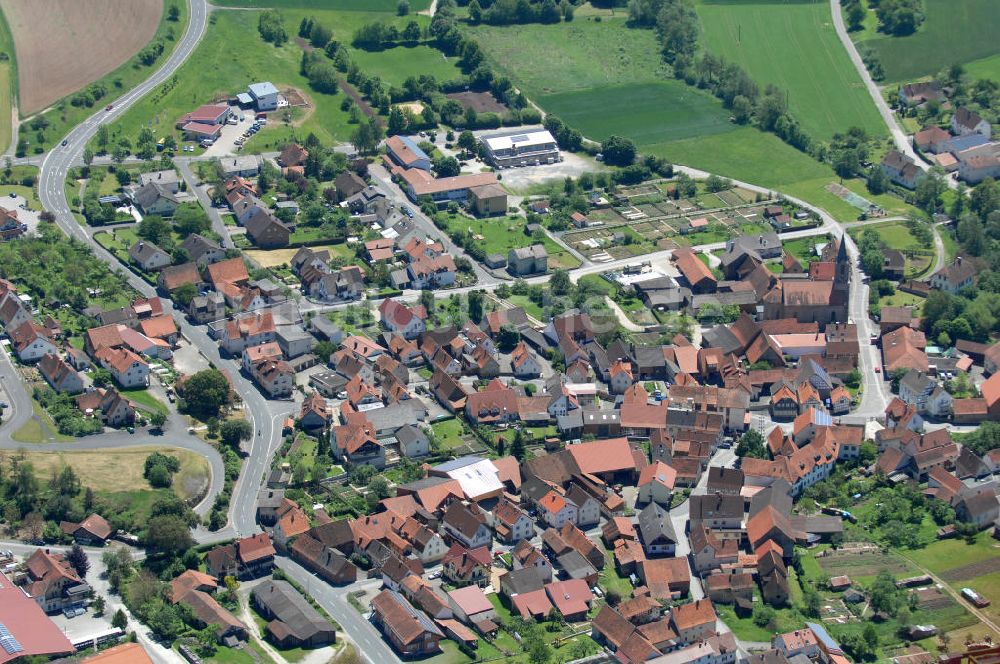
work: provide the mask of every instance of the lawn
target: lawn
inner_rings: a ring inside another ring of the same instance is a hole
[[[212,4],[222,7],[277,8],[281,9],[288,8],[334,10],[368,12],[396,12],[400,0],[215,0]],[[431,0],[408,0],[411,13],[428,10]]]
[[[551,25],[533,24],[502,27],[482,26],[468,29],[468,33],[479,43],[500,71],[517,81],[520,88],[532,97],[576,90],[616,86],[624,82],[637,83],[662,81],[671,77],[661,59],[654,31],[628,28],[623,17],[599,22],[589,19]]]
[[[623,600],[630,598],[634,588],[628,577],[621,576],[616,569],[614,557],[612,552],[605,550],[605,568],[600,572],[599,579],[599,585],[604,592],[615,590]]]
[[[156,135],[176,132],[174,125],[178,118],[202,104],[229,97],[255,81],[270,80],[280,89],[294,88],[300,90],[312,104],[291,126],[279,121],[269,124],[253,143],[254,149],[267,150],[283,142],[294,133],[305,135],[311,132],[326,143],[347,139],[353,128],[347,121],[347,113],[340,109],[341,95],[319,93],[311,89],[300,68],[302,50],[293,40],[278,49],[263,41],[257,31],[259,13],[254,11],[220,11],[214,13],[205,38],[174,78],[140,101],[111,127],[113,137],[126,136],[134,142],[141,128],[148,125]],[[315,12],[321,22],[332,27],[354,26],[381,15],[356,13],[355,21],[343,22],[337,20],[343,13]],[[289,34],[296,34],[299,21],[305,12],[283,12]],[[338,37],[349,39],[350,31],[337,29]]]
[[[827,182],[836,181],[836,177],[830,168],[782,142],[779,138],[750,127],[742,127],[730,132],[667,142],[643,147],[646,151],[666,158],[674,163],[686,165],[765,187],[778,187],[807,180],[826,178]]]
[[[891,222],[878,224],[868,224],[852,227],[849,231],[852,237],[857,241],[865,231],[870,230],[877,232],[883,244],[890,249],[898,250],[907,254],[905,274],[909,278],[918,277],[929,268],[933,260],[933,249],[924,246],[911,232],[904,222]],[[914,252],[925,252],[920,254]]]
[[[821,244],[825,242],[825,238],[815,237],[807,237],[783,242],[783,248],[784,252],[792,255],[801,263],[804,269],[808,269],[808,264],[817,258],[814,248],[817,244]]]
[[[996,55],[967,63],[965,66],[966,73],[974,80],[981,79],[990,79],[996,81],[1000,81],[1000,55]]]
[[[435,48],[426,45],[402,46],[380,51],[367,51],[353,48],[350,53],[351,58],[366,74],[375,75],[391,86],[401,86],[407,78],[424,75],[433,76],[440,82],[459,78],[463,75],[456,64],[457,58],[446,58],[442,52]]]
[[[914,307],[914,314],[918,316],[922,313],[922,308],[926,300],[919,296],[897,290],[895,294],[884,296],[879,299],[879,308],[890,306],[910,306]]]
[[[698,136],[729,133],[737,128],[728,121],[728,114],[714,98],[677,80],[666,79],[658,82],[635,83],[578,90],[539,96],[536,101],[549,112],[555,114],[590,138],[601,141],[614,134],[625,135],[641,146]]]
[[[480,245],[487,254],[499,253],[506,256],[509,250],[530,246],[537,241],[523,232],[527,220],[522,217],[514,217],[483,219],[475,219],[458,214],[441,213],[438,219],[446,220],[449,233],[459,231],[473,234],[473,241]],[[559,268],[571,269],[579,266],[579,261],[561,246],[547,236],[541,242],[548,253],[550,269]]]
[[[506,299],[515,306],[523,308],[528,315],[538,320],[546,320],[543,308],[530,299],[527,295],[511,295]]]
[[[810,136],[824,140],[853,126],[862,127],[872,135],[885,135],[886,127],[834,30],[828,3],[751,3],[714,0],[696,5],[703,30],[703,43],[709,52],[741,65],[763,88],[771,83],[787,92],[790,111]]]
[[[187,3],[170,0],[170,4],[176,5],[180,12],[178,22],[168,21],[166,9],[163,11],[157,31],[152,41],[160,40],[164,45],[164,51],[150,67],[139,64],[137,56],[132,58],[110,73],[97,81],[107,87],[108,95],[91,107],[78,107],[70,104],[68,98],[59,101],[42,114],[50,125],[45,131],[45,141],[40,144],[36,143],[36,132],[25,132],[31,144],[29,152],[35,151],[39,148],[49,149],[55,146],[71,129],[104,106],[149,77],[163,64],[175,48],[177,42],[186,30],[189,16]],[[169,0],[164,0],[165,7]]]
[[[24,443],[67,442],[75,440],[73,436],[67,436],[59,433],[57,425],[48,413],[33,397],[32,406],[34,413],[34,417],[26,422],[19,430],[10,435],[13,440]]]
[[[175,476],[175,485],[183,484],[177,480],[182,475],[189,478],[207,478],[209,471],[208,461],[194,452],[174,448],[145,446],[141,447],[94,451],[50,452],[27,452],[27,459],[34,467],[39,477],[48,477],[66,465],[72,467],[82,484],[98,492],[134,491],[151,490],[148,481],[143,477],[144,463],[147,456],[155,451],[177,458],[181,464],[181,473]],[[0,458],[17,456],[17,452],[1,452]],[[188,497],[184,492],[178,491],[182,498]]]
[[[963,539],[938,540],[917,551],[906,553],[916,562],[937,574],[994,558],[1000,557],[1000,549],[996,548],[988,532],[980,532],[974,545],[967,545]]]
[[[140,408],[150,412],[157,411],[162,412],[165,416],[169,412],[167,406],[153,395],[148,389],[131,389],[127,390],[121,390],[120,393],[127,398],[135,402]]]
[[[0,63],[0,150],[5,151],[9,147],[12,137],[12,114],[13,100],[16,93],[16,64],[14,44],[9,26],[0,11],[0,51],[5,57]]]
[[[598,22],[590,18],[552,25],[521,25],[514,27],[479,26],[469,31],[500,70],[509,76],[544,109],[560,117],[588,137],[600,140],[614,133],[628,136],[641,146],[679,139],[731,131],[727,113],[715,99],[672,78],[659,57],[655,34],[649,30],[631,29],[619,18]],[[510,38],[515,30],[518,38]]]
[[[462,438],[463,428],[462,421],[457,418],[444,419],[433,423],[431,427],[436,439],[440,444],[442,450],[452,449],[460,446],[464,444]]]
[[[974,70],[996,73],[1000,67],[1000,61],[991,57],[1000,53],[1000,44],[996,37],[1000,29],[1000,17],[995,0],[923,0],[926,21],[915,34],[904,37],[893,37],[867,30],[856,35],[855,39],[875,50],[885,71],[885,82],[903,82],[934,74],[954,63],[967,63],[975,61]]]

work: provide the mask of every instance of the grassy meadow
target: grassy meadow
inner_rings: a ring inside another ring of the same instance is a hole
[[[768,3],[712,0],[696,5],[703,31],[702,43],[709,52],[741,65],[763,87],[772,83],[788,93],[790,111],[811,137],[827,141],[836,133],[857,125],[873,135],[886,135],[886,128],[861,79],[843,48],[833,28],[829,5],[825,2]]]
[[[955,63],[973,63],[972,71],[987,71],[1000,79],[1000,61],[993,56],[1000,55],[1000,41],[996,38],[1000,30],[1000,11],[995,0],[924,0],[925,22],[916,33],[903,37],[891,37],[875,31],[876,25],[873,16],[864,30],[853,34],[854,40],[871,47],[878,55],[885,72],[885,83],[898,83],[932,75]]]

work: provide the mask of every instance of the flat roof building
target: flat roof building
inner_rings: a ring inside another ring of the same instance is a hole
[[[544,129],[536,129],[527,131],[511,132],[480,137],[480,141],[485,148],[487,161],[498,168],[504,168],[555,163],[561,160],[557,142],[550,132]]]

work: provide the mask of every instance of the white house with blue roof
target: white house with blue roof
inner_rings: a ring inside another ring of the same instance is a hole
[[[248,92],[255,106],[258,111],[271,111],[278,108],[279,100],[279,93],[277,88],[270,82],[262,82],[249,85]]]

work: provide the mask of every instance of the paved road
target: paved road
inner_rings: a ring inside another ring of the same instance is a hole
[[[2,346],[0,351],[0,385],[3,389],[0,393],[9,406],[2,414],[3,418],[0,424],[0,440],[9,439],[11,434],[18,430],[34,416],[31,399],[8,352],[8,347]]]
[[[930,168],[914,151],[907,135],[899,125],[894,114],[884,99],[878,86],[869,73],[858,51],[848,33],[844,23],[840,0],[830,0],[831,12],[836,33],[845,49],[890,132],[897,149],[911,158],[924,172]]]
[[[346,601],[348,589],[332,586],[314,576],[307,570],[296,562],[286,557],[278,557],[275,564],[307,591],[326,612],[333,618],[356,645],[360,655],[370,664],[403,664],[395,652],[382,637],[381,633],[363,616]]]
[[[105,576],[106,570],[101,555],[111,547],[101,548],[83,547],[88,555],[90,567],[85,580],[94,590],[97,595],[104,597],[106,602],[105,615],[110,625],[110,619],[118,609],[123,610],[130,621],[125,631],[135,631],[139,641],[156,664],[187,664],[185,660],[177,653],[155,640],[146,626],[142,624],[131,614],[120,596],[111,592],[109,582]],[[0,548],[13,551],[14,555],[26,557],[32,554],[38,547],[19,542],[7,541],[0,541]],[[65,552],[70,547],[48,546],[49,550]],[[133,550],[133,557],[138,560],[144,557],[144,553]]]
[[[97,257],[109,265],[112,270],[125,274],[131,286],[146,297],[155,295],[155,290],[139,277],[121,267],[116,258],[94,242],[76,221],[70,210],[63,185],[69,168],[81,155],[86,144],[95,133],[100,124],[117,118],[139,99],[171,76],[189,56],[203,36],[206,27],[209,7],[205,0],[189,0],[191,19],[187,30],[169,59],[153,76],[114,102],[114,107],[110,112],[100,111],[72,130],[66,138],[68,145],[50,152],[43,160],[39,177],[39,194],[43,206],[55,214],[56,223],[71,237],[90,244]],[[231,499],[230,526],[220,533],[195,532],[200,542],[219,541],[227,536],[252,534],[258,530],[255,518],[255,498],[271,456],[281,442],[281,421],[292,408],[289,402],[268,402],[249,381],[239,374],[236,363],[220,357],[218,344],[209,338],[204,328],[193,326],[175,311],[170,301],[164,299],[164,312],[173,315],[178,322],[181,333],[215,366],[228,369],[236,391],[242,399],[256,434],[249,444],[249,456]]]
[[[198,186],[199,178],[192,172],[191,167],[192,160],[188,158],[175,158],[174,161],[187,185],[188,191],[194,194],[203,208],[207,213],[211,222],[213,231],[220,236],[222,249],[233,247],[228,230],[223,221],[218,209],[212,205],[212,201],[204,189]]]
[[[455,257],[466,257],[465,251],[454,244],[448,236],[442,231],[421,211],[419,207],[411,202],[397,185],[393,183],[389,172],[378,163],[369,166],[369,175],[380,184],[397,210],[406,205],[413,213],[412,221],[416,229],[420,231],[426,237],[438,239],[444,246],[445,252]],[[500,281],[476,261],[469,259],[476,275],[479,287],[483,287],[496,284]]]

